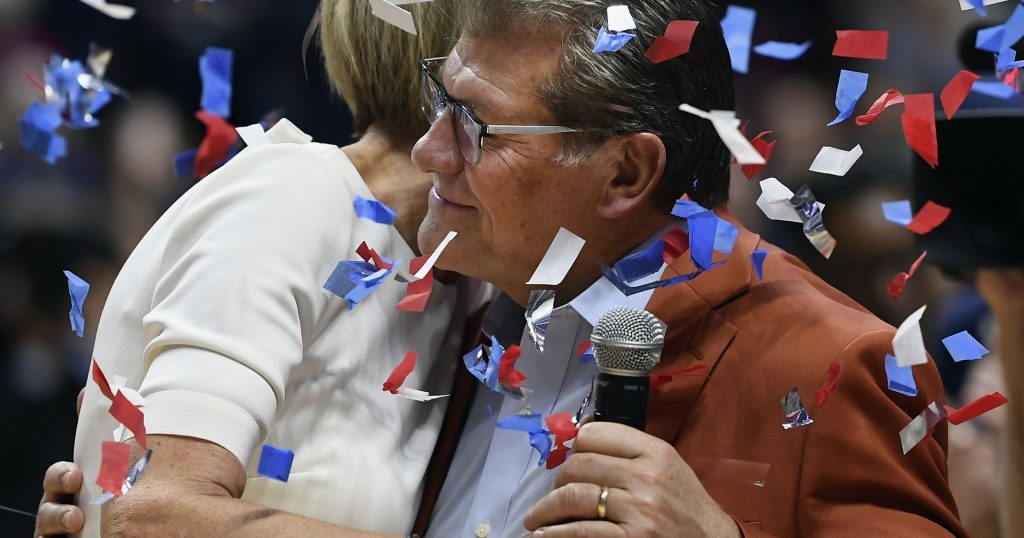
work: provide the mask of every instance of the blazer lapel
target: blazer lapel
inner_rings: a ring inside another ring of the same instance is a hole
[[[668,325],[666,343],[660,364],[651,375],[664,374],[701,366],[705,368],[676,377],[671,382],[650,391],[646,432],[673,443],[684,423],[693,404],[714,372],[718,361],[736,335],[737,329],[716,311],[719,307],[749,290],[753,277],[751,255],[759,240],[759,236],[745,229],[724,209],[718,215],[734,223],[741,230],[726,263],[712,269],[694,279],[674,286],[656,289],[646,308]],[[688,256],[680,256],[666,271],[665,278],[692,272],[697,270]]]

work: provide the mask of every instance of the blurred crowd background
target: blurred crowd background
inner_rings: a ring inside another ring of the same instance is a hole
[[[303,68],[302,39],[318,0],[247,0],[118,2],[140,7],[132,21],[116,21],[74,0],[0,0],[0,417],[0,504],[35,512],[45,468],[55,461],[72,458],[76,395],[85,382],[95,328],[109,287],[127,256],[154,221],[193,181],[175,179],[171,156],[199,144],[205,130],[192,114],[199,108],[200,84],[197,61],[207,45],[235,50],[231,123],[245,126],[276,110],[321,142],[343,145],[351,141],[349,111],[328,91],[314,40]],[[966,31],[1003,22],[1016,2],[990,6],[987,20],[960,10],[957,0],[772,1],[736,0],[737,4],[759,10],[753,42],[815,40],[811,50],[799,61],[785,62],[752,55],[749,75],[737,75],[737,116],[749,122],[748,136],[770,129],[778,143],[768,167],[757,179],[777,177],[794,191],[805,182],[827,207],[823,220],[839,244],[830,260],[824,260],[803,236],[798,224],[769,222],[753,203],[761,189],[736,171],[730,207],[748,227],[802,258],[814,271],[894,326],[924,303],[929,305],[922,324],[927,345],[943,372],[951,405],[999,389],[998,361],[991,358],[966,365],[954,364],[939,340],[967,328],[993,350],[995,336],[984,304],[972,288],[925,264],[908,285],[897,303],[886,294],[885,284],[918,257],[913,234],[883,220],[881,202],[911,197],[910,168],[914,155],[904,142],[898,113],[889,113],[869,127],[857,128],[851,120],[834,127],[825,127],[836,115],[834,99],[840,68],[871,73],[858,113],[891,86],[909,93],[938,92],[964,66],[959,42]],[[51,166],[19,145],[19,117],[40,94],[26,76],[41,80],[43,65],[53,53],[85,61],[91,41],[114,50],[105,78],[131,92],[131,100],[117,98],[97,115],[102,123],[97,129],[68,132],[68,156]],[[998,490],[1000,409],[961,426],[951,426],[951,473],[963,517],[976,536],[995,536]],[[831,57],[836,29],[890,30],[890,58],[884,62]],[[859,143],[866,154],[846,177],[824,176],[806,170],[823,144],[848,150]],[[73,271],[93,285],[85,305],[86,337],[75,337],[68,322],[69,299],[64,269]],[[0,511],[0,535],[28,536],[33,526],[29,518]],[[974,72],[991,75],[990,56]]]

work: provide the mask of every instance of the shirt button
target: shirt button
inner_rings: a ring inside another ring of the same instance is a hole
[[[475,534],[477,538],[488,538],[490,534],[491,529],[488,523],[484,522],[477,525]]]

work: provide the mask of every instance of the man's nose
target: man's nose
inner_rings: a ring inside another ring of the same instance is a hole
[[[460,172],[465,163],[458,145],[455,133],[450,109],[446,109],[433,123],[425,134],[415,144],[412,151],[412,161],[421,172],[432,173],[447,176],[453,176]]]

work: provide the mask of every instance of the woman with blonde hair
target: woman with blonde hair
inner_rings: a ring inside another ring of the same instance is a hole
[[[381,391],[381,385],[408,350],[418,353],[417,365],[405,384],[437,394],[447,393],[453,377],[467,313],[482,297],[469,283],[435,284],[425,313],[397,311],[407,286],[389,281],[351,308],[347,300],[323,289],[341,260],[354,259],[362,242],[386,257],[406,262],[417,256],[416,231],[425,213],[431,177],[418,171],[409,159],[412,145],[429,127],[420,109],[418,59],[446,54],[457,36],[451,0],[441,0],[410,6],[420,35],[410,35],[373,17],[368,1],[324,0],[321,5],[321,48],[332,85],[352,110],[357,141],[343,148],[314,143],[286,120],[186,193],[154,225],[126,263],[104,304],[93,359],[111,379],[115,374],[145,398],[145,426],[152,455],[147,470],[129,491],[100,507],[92,503],[102,493],[96,484],[103,441],[117,440],[107,398],[96,382],[87,383],[76,437],[75,462],[55,464],[48,472],[35,535],[80,531],[86,536],[368,536],[372,533],[407,534],[412,526],[426,469],[444,416],[445,399],[418,403]],[[257,467],[264,444],[295,452],[287,483],[260,476]],[[357,197],[378,200],[396,211],[393,226],[357,217],[353,205]],[[83,481],[77,508],[58,504],[58,492],[78,489]],[[133,440],[133,462],[142,452]]]

